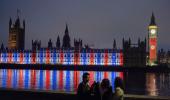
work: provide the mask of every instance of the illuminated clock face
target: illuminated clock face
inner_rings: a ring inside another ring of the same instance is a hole
[[[155,46],[153,45],[151,45],[151,49],[154,50],[155,48]]]
[[[153,36],[156,32],[156,30],[155,29],[151,29],[151,31],[150,31]]]

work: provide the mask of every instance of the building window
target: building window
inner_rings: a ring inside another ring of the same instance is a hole
[[[16,40],[16,35],[14,33],[12,36],[12,40]]]

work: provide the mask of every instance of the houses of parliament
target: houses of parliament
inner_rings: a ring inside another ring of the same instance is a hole
[[[21,26],[20,20],[19,16],[18,16],[15,22],[16,23],[13,23],[11,18],[10,17],[9,24],[9,33],[8,44],[8,48],[11,49],[17,49],[24,50],[25,44],[25,21],[23,21],[23,25]]]
[[[25,26],[25,21],[22,21],[22,26],[19,16],[17,18],[15,22],[12,22],[12,20],[10,17],[9,24],[9,29],[8,48],[6,49],[3,44],[1,45],[0,56],[0,63],[9,63],[30,64],[54,64],[75,65],[102,65],[123,66],[133,66],[137,67],[149,65],[151,66],[156,65],[157,59],[157,39],[158,27],[157,27],[155,19],[154,14],[152,14],[150,23],[148,27],[148,30],[147,39],[145,38],[142,42],[139,38],[137,43],[131,43],[131,39],[122,39],[122,49],[117,49],[116,42],[116,40],[113,41],[113,47],[110,49],[103,49],[91,48],[87,45],[83,45],[83,41],[80,39],[74,39],[74,46],[71,46],[69,32],[69,28],[67,24],[66,25],[63,38],[62,39],[62,45],[61,42],[60,38],[58,35],[57,38],[56,43],[54,43],[49,39],[47,47],[41,47],[41,40],[32,40],[32,50],[25,50],[25,30],[26,24]]]

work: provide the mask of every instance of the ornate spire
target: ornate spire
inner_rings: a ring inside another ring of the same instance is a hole
[[[70,48],[71,47],[70,43],[70,39],[69,34],[67,23],[66,24],[65,34],[63,38],[63,43],[62,47],[65,48]]]
[[[131,45],[131,40],[129,36],[129,45]]]
[[[48,44],[48,48],[51,49],[52,47],[52,42],[50,37]]]
[[[2,42],[0,50],[4,50],[4,46]]]
[[[25,20],[23,20],[23,27],[25,30]]]
[[[9,24],[9,28],[11,28],[12,22],[12,20],[10,16]]]
[[[60,39],[58,34],[56,45],[56,48],[60,48]]]
[[[116,42],[115,38],[113,44],[113,49],[117,49]]]
[[[68,34],[68,26],[66,22],[66,25],[65,34]]]
[[[19,17],[18,17],[15,22],[15,27],[20,27],[20,21]]]
[[[21,10],[17,9],[17,18],[15,22],[15,27],[20,27],[20,20],[19,15],[20,11]]]
[[[151,22],[150,20],[150,25],[156,25],[154,13],[152,11]]]
[[[141,43],[140,38],[138,38],[138,45]]]

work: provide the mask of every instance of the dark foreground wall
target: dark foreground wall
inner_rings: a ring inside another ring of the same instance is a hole
[[[64,93],[45,92],[41,91],[37,92],[31,91],[23,91],[15,90],[17,91],[13,90],[0,90],[0,99],[3,100],[76,100],[76,96],[72,94]]]
[[[27,91],[23,90],[25,91],[19,90],[12,90],[0,89],[0,100],[77,100],[77,97],[75,93],[62,93],[46,91],[47,92],[43,91]],[[142,96],[138,95],[125,95],[125,100],[170,100],[170,97],[155,97],[140,95]]]

